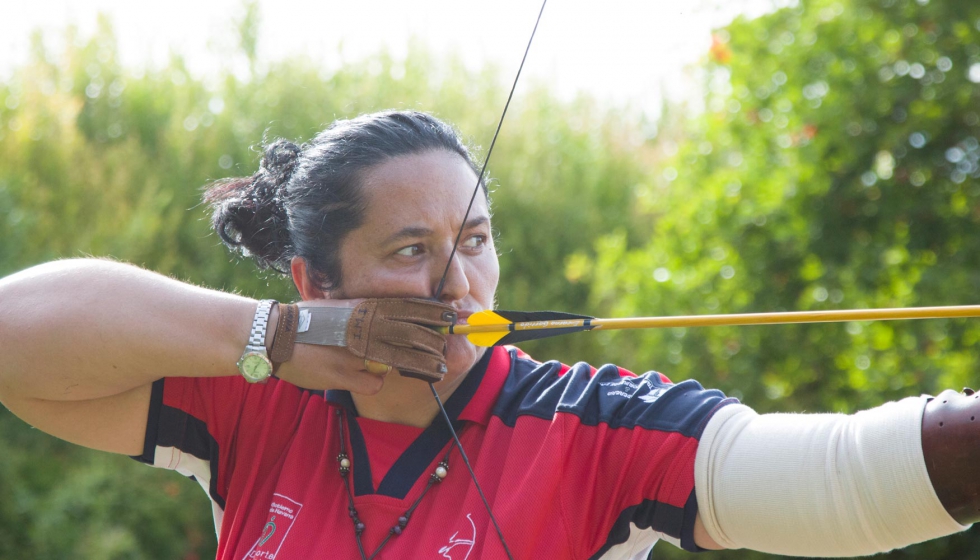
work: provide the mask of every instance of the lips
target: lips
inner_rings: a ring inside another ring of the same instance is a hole
[[[473,311],[467,311],[461,310],[457,312],[457,320],[455,324],[462,325],[468,324],[467,318],[472,315]]]

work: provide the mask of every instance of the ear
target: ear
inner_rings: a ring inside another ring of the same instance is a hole
[[[291,273],[293,281],[303,301],[326,299],[330,299],[329,293],[323,291],[320,286],[311,280],[308,271],[308,267],[304,258],[296,256],[291,259]]]

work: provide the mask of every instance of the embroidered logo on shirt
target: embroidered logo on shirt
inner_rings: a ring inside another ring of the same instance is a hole
[[[302,507],[300,503],[280,494],[274,494],[267,520],[257,540],[242,560],[274,560],[278,553]]]
[[[439,549],[441,556],[449,560],[468,560],[476,541],[476,528],[473,520],[470,513],[466,517],[469,522],[471,529],[470,538],[459,538],[459,530],[449,538],[449,544]]]
[[[641,378],[623,377],[615,381],[600,383],[600,385],[608,390],[605,396],[618,396],[628,398],[634,397],[644,386],[650,390],[645,394],[640,395],[638,398],[645,403],[651,403],[655,401],[667,391],[668,388],[652,386],[648,380]]]
[[[668,390],[665,388],[657,388],[652,390],[648,393],[639,397],[642,401],[647,403],[651,403],[655,401]]]

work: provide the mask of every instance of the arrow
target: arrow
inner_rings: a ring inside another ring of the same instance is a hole
[[[963,306],[840,310],[713,315],[701,315],[604,319],[553,311],[530,312],[495,310],[487,310],[472,314],[467,320],[467,324],[456,324],[440,329],[443,334],[466,335],[468,340],[478,346],[499,346],[582,331],[682,327],[734,326],[751,325],[891,320],[980,317],[980,305]]]

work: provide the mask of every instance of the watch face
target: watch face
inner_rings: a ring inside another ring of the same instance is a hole
[[[243,357],[241,363],[240,370],[243,375],[248,381],[255,382],[264,380],[270,376],[271,372],[271,367],[267,359],[259,353],[250,353]]]

